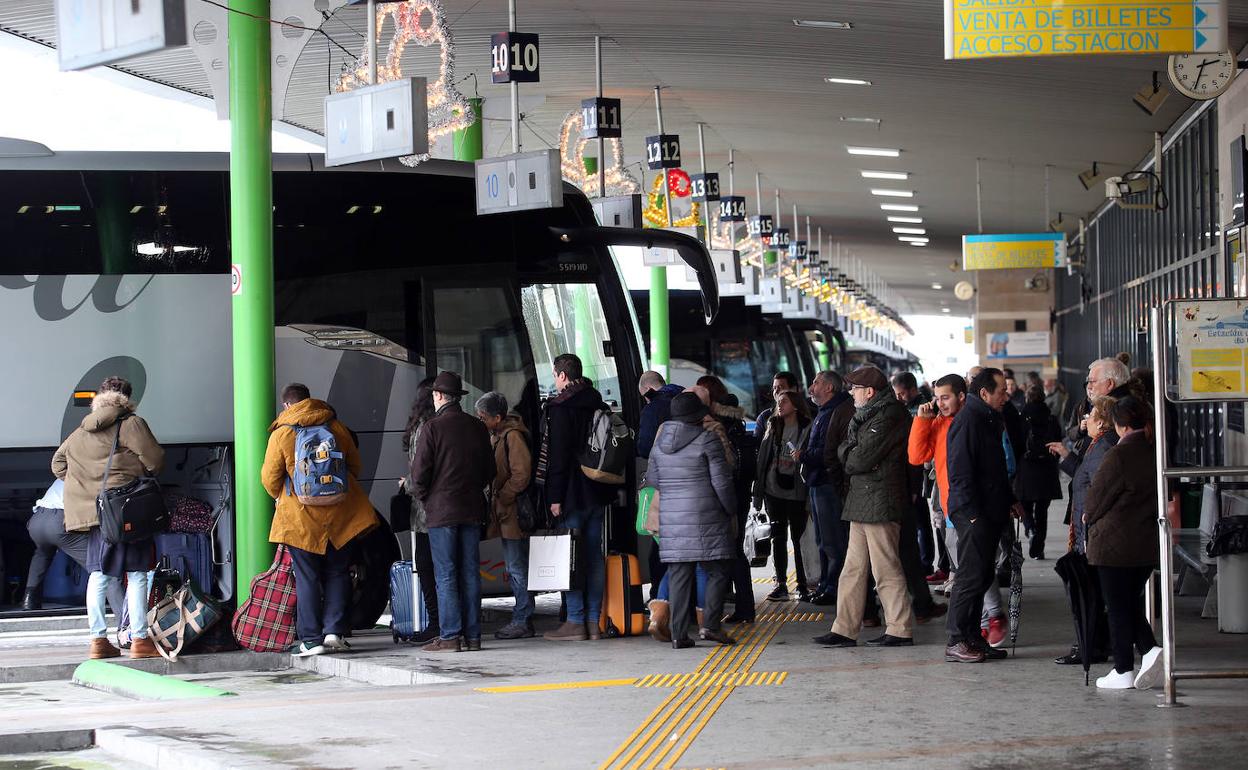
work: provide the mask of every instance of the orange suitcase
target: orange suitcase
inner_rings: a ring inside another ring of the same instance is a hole
[[[634,555],[610,553],[606,556],[605,589],[600,624],[600,632],[608,638],[623,636],[638,636],[645,633],[647,628],[638,558]]]

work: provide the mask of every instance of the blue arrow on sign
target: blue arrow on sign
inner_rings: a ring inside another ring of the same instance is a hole
[[[1195,38],[1195,47],[1198,51],[1204,46],[1208,39],[1198,30],[1194,32]]]
[[[1198,5],[1195,10],[1195,24],[1200,25],[1207,17],[1207,13],[1202,10]]]

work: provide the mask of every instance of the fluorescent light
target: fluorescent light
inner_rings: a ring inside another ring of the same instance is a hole
[[[871,194],[878,197],[893,197],[910,198],[914,197],[914,191],[903,190],[885,189],[873,188],[871,190]]]
[[[855,78],[825,77],[824,79],[826,83],[833,84],[860,86],[871,86],[872,82],[868,80]]]
[[[897,180],[907,180],[909,176],[909,172],[875,171],[877,170],[860,170],[861,178],[870,179]]]
[[[879,125],[881,123],[881,119],[872,117],[850,116],[841,116],[840,121],[844,122]]]
[[[927,245],[927,241],[908,241],[910,246],[924,247]]]
[[[925,243],[929,242],[929,238],[924,236],[914,236],[902,235],[898,236],[898,240],[904,242],[914,242]]]
[[[793,19],[793,26],[811,28],[834,29],[852,29],[852,23],[839,21],[815,20]]]
[[[917,205],[907,204],[902,204],[887,203],[881,204],[880,208],[885,211],[916,212],[920,209]]]
[[[926,231],[924,228],[908,227],[893,227],[892,231],[897,234],[912,235],[926,235]]]
[[[941,310],[942,313],[949,313],[951,312],[950,308],[946,307],[942,307]]]
[[[930,287],[934,290],[942,290],[943,288],[942,284],[938,283],[932,283]]]
[[[850,146],[846,146],[847,152],[852,155],[865,156],[888,157],[898,158],[901,152],[899,149],[881,148]]]
[[[921,224],[924,220],[920,217],[896,216],[888,216],[887,221],[891,223],[898,223]]]

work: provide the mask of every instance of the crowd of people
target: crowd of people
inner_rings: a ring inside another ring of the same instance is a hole
[[[1096,684],[1103,688],[1151,687],[1159,676],[1159,650],[1144,614],[1143,589],[1157,559],[1154,428],[1148,374],[1108,357],[1089,365],[1085,398],[1073,405],[1057,381],[983,366],[920,385],[913,374],[864,366],[850,372],[820,371],[804,389],[791,372],[777,372],[772,381],[773,405],[748,429],[744,414],[719,378],[707,375],[686,389],[649,370],[637,383],[643,405],[636,431],[636,485],[653,489],[654,511],[640,511],[651,530],[649,634],[681,650],[702,641],[733,644],[725,625],[755,622],[755,602],[744,537],[753,509],[768,514],[774,583],[765,601],[798,601],[832,609],[836,620],[815,642],[826,647],[855,647],[864,628],[881,628],[864,643],[876,647],[913,646],[914,626],[947,615],[945,661],[974,664],[1008,657],[999,568],[1014,548],[1014,518],[1025,528],[1030,558],[1045,560],[1050,503],[1063,497],[1059,471],[1069,476],[1066,549],[1083,555],[1099,582],[1106,628],[1091,658],[1114,665]],[[429,621],[413,640],[430,653],[481,649],[479,548],[482,538],[500,538],[514,601],[511,619],[494,637],[507,640],[535,637],[534,596],[528,589],[528,540],[534,503],[549,526],[577,531],[585,557],[583,580],[562,594],[564,620],[543,636],[554,641],[599,640],[604,594],[604,521],[620,487],[583,473],[578,458],[595,414],[608,408],[572,353],[553,359],[554,394],[542,407],[539,425],[529,427],[501,393],[487,392],[466,410],[461,376],[447,371],[420,383],[404,438],[409,472],[399,484],[411,498],[415,572]],[[277,504],[269,539],[290,550],[297,587],[297,656],[348,650],[349,548],[377,522],[359,482],[360,457],[353,433],[304,385],[285,386],[260,476]],[[145,627],[147,574],[155,565],[151,540],[112,544],[100,537],[96,500],[99,492],[160,471],[164,453],[130,400],[130,383],[111,377],[103,383],[89,414],[55,454],[52,471],[63,483],[61,535],[72,536],[90,571],[88,603],[92,658],[120,655],[105,636],[105,595],[117,606],[125,579],[133,658],[155,655]],[[331,462],[341,462],[339,493],[318,501],[302,479],[300,440],[318,430]],[[819,559],[805,558],[800,542],[811,526]],[[1076,645],[1056,663],[1073,664],[1084,657]],[[948,605],[934,601],[933,592],[950,596]]]

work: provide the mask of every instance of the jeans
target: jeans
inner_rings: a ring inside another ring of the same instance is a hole
[[[345,635],[349,630],[348,610],[352,591],[349,571],[351,551],[350,546],[340,550],[328,542],[326,554],[319,554],[288,546],[291,555],[296,589],[296,632],[300,640],[310,646],[322,645],[326,634]]]
[[[848,528],[842,518],[843,502],[833,483],[810,487],[809,494],[811,508],[816,527],[816,538],[820,554],[820,578],[816,593],[830,593],[835,594],[845,561],[849,538]]]
[[[436,575],[441,639],[454,639],[462,635],[473,640],[480,638],[480,606],[481,588],[479,551],[480,524],[462,524],[428,528]]]
[[[787,586],[788,564],[788,534],[792,534],[796,580],[799,592],[805,592],[807,588],[806,573],[800,546],[800,540],[806,528],[807,516],[805,501],[789,500],[767,496],[765,500],[766,508],[772,524],[771,535],[773,564],[775,569],[776,582],[777,586]]]
[[[1099,578],[1105,603],[1108,611],[1110,639],[1112,647],[1115,672],[1126,673],[1134,670],[1134,650],[1142,655],[1158,645],[1145,613],[1145,586],[1153,571],[1152,567],[1123,567],[1097,566],[1096,573]]]
[[[126,572],[126,597],[132,638],[147,638],[147,608],[150,589],[150,574],[146,571]],[[105,618],[105,600],[110,588],[120,580],[96,571],[89,574],[86,597],[88,618],[91,636],[95,638],[104,638],[107,634],[107,624]]]
[[[585,623],[595,628],[600,620],[605,584],[605,562],[603,556],[603,535],[605,508],[600,507],[590,510],[579,510],[565,511],[557,521],[558,525],[579,531],[579,543],[584,559],[583,565],[585,576],[583,587],[564,592],[567,612],[567,621],[571,623]]]
[[[1005,522],[1005,517],[995,518],[982,516],[973,522],[964,516],[956,515],[952,519],[958,531],[957,556],[958,566],[947,619],[950,646],[963,641],[973,644],[980,638],[981,618],[984,610],[985,593],[995,580],[996,556]]]
[[[699,563],[695,571],[695,603],[697,608],[703,608],[705,604],[705,597],[707,582],[707,574]],[[663,601],[670,601],[671,590],[670,585],[670,574],[666,573],[659,583],[656,594],[657,599]]]
[[[730,582],[731,560],[715,560],[700,562],[681,562],[669,563],[667,573],[671,587],[671,616],[670,627],[673,640],[686,639],[691,616],[695,617],[691,608],[697,572],[704,572],[706,576],[706,593],[702,627],[714,631],[720,631],[725,597]]]
[[[523,626],[529,622],[535,608],[535,603],[532,595],[527,588],[527,579],[529,542],[527,538],[513,539],[501,538],[508,576],[515,601],[511,623]]]

